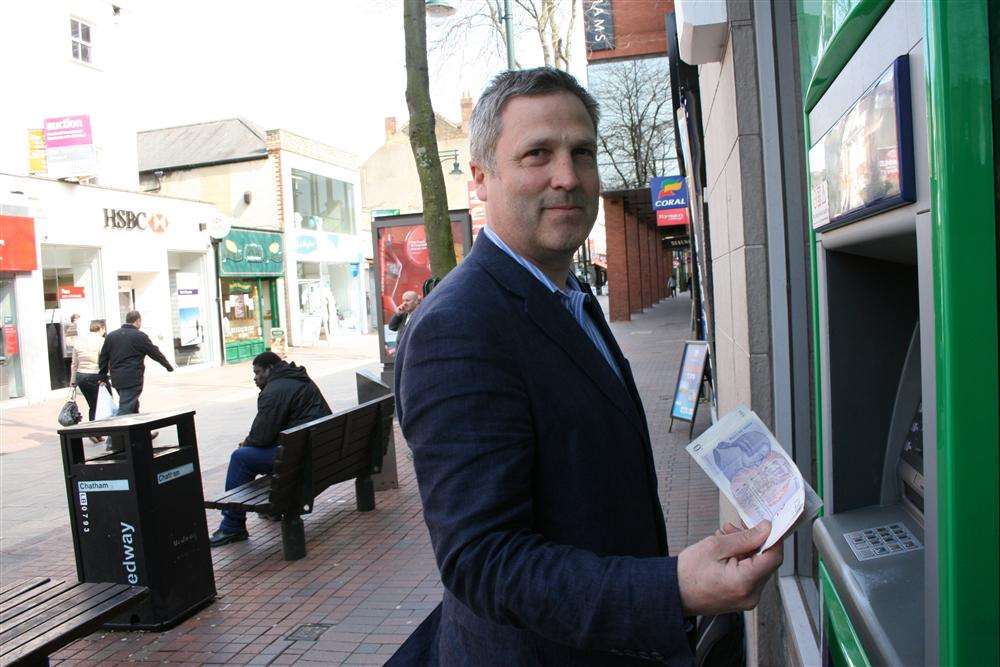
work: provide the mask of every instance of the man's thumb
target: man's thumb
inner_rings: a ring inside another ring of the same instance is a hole
[[[764,519],[754,527],[740,531],[720,536],[718,540],[721,558],[728,558],[754,552],[763,545],[771,531],[771,523]]]

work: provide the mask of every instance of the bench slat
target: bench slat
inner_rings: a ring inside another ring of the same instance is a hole
[[[11,583],[3,586],[0,590],[0,603],[5,603],[9,597],[31,589],[45,583],[49,582],[51,578],[45,577],[38,577],[27,580]]]
[[[133,587],[123,584],[114,584],[117,589],[114,595],[84,609],[75,609],[51,620],[42,626],[37,627],[30,637],[25,637],[26,641],[15,647],[4,646],[2,655],[5,662],[12,662],[23,658],[46,655],[94,631],[105,621],[130,608],[148,595],[148,590],[144,587]],[[93,586],[93,584],[80,584],[81,587]]]
[[[265,488],[269,485],[269,475],[265,475],[225,492],[218,500],[227,500],[245,493],[248,489]]]
[[[314,472],[314,484],[318,487],[325,489],[331,485],[345,481],[353,477],[341,478],[347,471],[356,471],[360,473],[367,471],[370,458],[367,451],[360,451],[351,456],[329,464],[324,468]]]
[[[105,583],[83,586],[75,582],[63,582],[70,584],[60,595],[25,609],[25,613],[6,623],[0,624],[0,643],[6,644],[13,642],[16,646],[20,643],[17,638],[35,634],[32,629],[46,623],[54,618],[81,606],[88,608],[117,593],[116,587],[124,586],[120,584]]]
[[[266,493],[269,489],[271,480],[265,477],[262,481],[255,481],[234,489],[235,493],[232,493],[221,500],[228,503],[241,503],[250,502],[262,493]]]
[[[23,592],[19,595],[6,600],[0,607],[0,623],[5,622],[17,614],[19,609],[26,604],[32,605],[41,603],[59,594],[60,591],[71,585],[68,582],[58,581],[50,581]]]
[[[267,512],[270,504],[268,499],[270,492],[270,488],[261,488],[252,491],[248,491],[239,497],[232,497],[226,500],[219,499],[211,501],[206,501],[205,506],[213,509],[226,509],[246,511]]]

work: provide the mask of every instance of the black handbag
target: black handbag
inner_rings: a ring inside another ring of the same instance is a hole
[[[65,427],[72,426],[82,421],[82,415],[76,402],[76,386],[72,390],[69,400],[64,404],[59,413],[58,418],[59,424]]]

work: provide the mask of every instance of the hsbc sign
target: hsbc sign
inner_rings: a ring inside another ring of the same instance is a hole
[[[169,224],[166,216],[157,213],[153,214],[122,209],[104,208],[104,225],[105,229],[128,230],[145,230],[149,229],[157,233],[162,233],[166,231]]]

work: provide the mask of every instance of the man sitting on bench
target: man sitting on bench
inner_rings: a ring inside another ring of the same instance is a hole
[[[253,480],[256,476],[269,474],[272,470],[277,451],[278,436],[281,431],[331,414],[331,410],[316,384],[308,376],[305,368],[285,362],[274,352],[263,352],[253,359],[254,382],[261,391],[258,397],[257,414],[247,436],[231,456],[224,488],[228,491]],[[222,510],[223,517],[220,527],[210,538],[211,547],[215,547],[247,539],[245,512]]]

